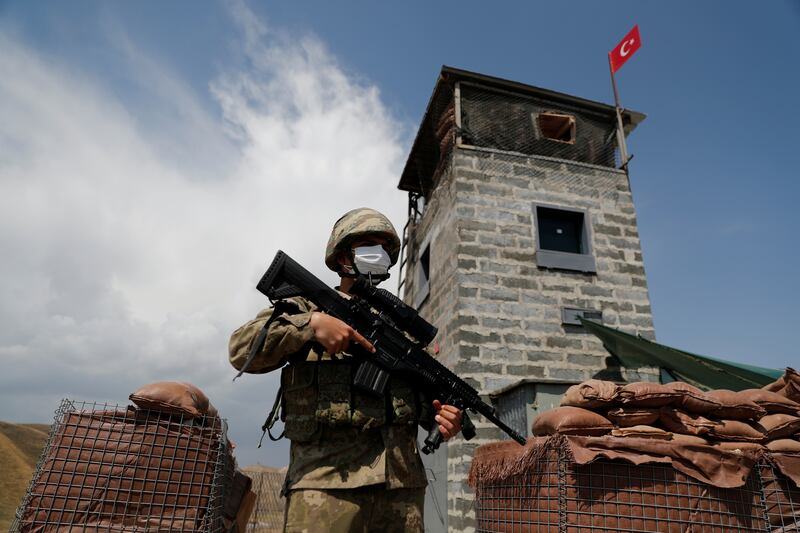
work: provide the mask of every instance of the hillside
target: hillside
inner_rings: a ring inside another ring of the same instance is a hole
[[[49,426],[42,424],[15,424],[0,421],[0,470],[3,474],[0,478],[0,530],[6,531],[10,528],[16,509],[24,495],[33,473],[34,468],[48,437]]]

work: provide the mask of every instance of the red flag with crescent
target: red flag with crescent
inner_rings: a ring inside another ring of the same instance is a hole
[[[632,29],[613,50],[609,53],[609,57],[612,73],[614,73],[640,48],[641,42],[637,23]]]

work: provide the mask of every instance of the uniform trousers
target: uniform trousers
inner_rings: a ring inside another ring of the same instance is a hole
[[[423,515],[425,488],[387,489],[382,483],[351,489],[296,489],[289,492],[285,512],[284,533],[393,533],[424,533]]]

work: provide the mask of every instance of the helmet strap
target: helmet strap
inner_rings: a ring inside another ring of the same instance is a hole
[[[353,266],[347,265],[341,265],[338,273],[342,277],[352,278],[356,278],[360,275]]]

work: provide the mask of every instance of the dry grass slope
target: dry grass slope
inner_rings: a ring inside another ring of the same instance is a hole
[[[13,424],[0,421],[0,482],[0,531],[6,531],[10,528],[16,509],[24,495],[33,473],[34,468],[48,437],[49,426],[42,424]]]

